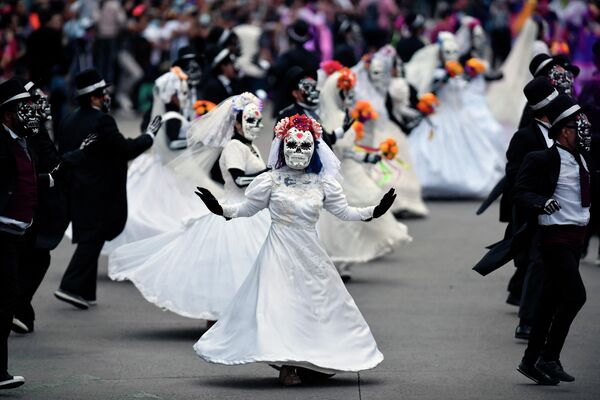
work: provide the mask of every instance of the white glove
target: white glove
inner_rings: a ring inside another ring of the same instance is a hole
[[[562,208],[561,207],[558,201],[554,199],[549,199],[545,204],[543,211],[548,215],[550,215],[560,210]]]
[[[160,128],[162,123],[162,117],[159,115],[153,119],[146,129],[145,133],[149,135],[154,139],[156,135],[156,134]]]

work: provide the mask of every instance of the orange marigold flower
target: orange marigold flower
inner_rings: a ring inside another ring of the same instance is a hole
[[[466,72],[469,76],[474,77],[481,74],[485,72],[486,68],[484,63],[480,60],[476,58],[471,58],[466,62],[465,69]]]
[[[216,104],[206,100],[197,100],[194,104],[193,106],[196,113],[196,116],[201,116],[206,114],[212,110],[216,107]]]
[[[339,61],[335,60],[327,60],[329,61],[324,61],[320,63],[320,66],[323,70],[328,76],[344,68],[344,67]]]
[[[337,81],[337,87],[341,90],[349,90],[353,89],[356,83],[357,79],[357,75],[352,71],[348,68],[345,67],[340,70],[340,74]]]
[[[398,146],[396,140],[390,137],[383,141],[380,145],[380,150],[382,154],[386,159],[391,160],[395,158],[398,152]]]
[[[456,76],[461,75],[465,72],[462,66],[459,62],[451,60],[450,60],[446,62],[445,67],[446,70],[451,77],[455,77]]]
[[[359,122],[363,123],[369,120],[376,119],[378,118],[378,115],[374,109],[369,101],[359,100],[356,104],[354,108],[351,112],[351,117]]]
[[[417,105],[417,109],[423,113],[423,114],[428,115],[432,114],[435,110],[435,106],[439,105],[439,101],[437,97],[433,93],[429,92],[420,97]]]

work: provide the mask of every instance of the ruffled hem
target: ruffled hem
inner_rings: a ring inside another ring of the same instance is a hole
[[[379,351],[377,359],[372,362],[358,367],[354,367],[343,369],[328,368],[327,366],[315,364],[309,361],[295,360],[282,357],[273,356],[271,357],[249,358],[244,360],[235,360],[231,361],[227,360],[220,360],[203,355],[198,352],[196,345],[194,345],[194,350],[200,358],[209,363],[232,366],[237,365],[242,365],[254,363],[261,363],[278,366],[287,365],[307,368],[319,372],[329,374],[347,372],[358,372],[373,369],[383,361],[384,357]]]

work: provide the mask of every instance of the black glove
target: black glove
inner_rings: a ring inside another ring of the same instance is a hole
[[[156,116],[155,116],[146,129],[145,133],[148,134],[154,138],[156,134],[160,128],[162,123],[162,118],[160,115]]]
[[[351,127],[354,124],[355,120],[351,118],[348,112],[346,112],[342,128],[344,132],[347,132]]]
[[[553,199],[549,199],[545,204],[543,210],[545,214],[550,215],[560,210],[561,208],[560,204],[557,200]]]
[[[365,155],[364,160],[365,163],[375,164],[379,162],[382,158],[380,154],[374,153],[368,153],[368,151]]]
[[[392,188],[384,195],[379,204],[375,208],[373,214],[373,218],[378,218],[385,214],[389,210],[396,198],[395,190]]]
[[[199,196],[209,210],[213,213],[217,215],[223,216],[223,209],[221,205],[220,205],[218,201],[209,190],[205,188],[197,187],[195,194]]]

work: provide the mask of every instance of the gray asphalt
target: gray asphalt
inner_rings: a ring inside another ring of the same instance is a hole
[[[195,355],[192,346],[205,330],[204,322],[184,318],[161,310],[146,302],[132,284],[111,282],[106,275],[106,258],[101,259],[97,307],[82,312],[52,297],[74,249],[66,238],[53,253],[52,265],[34,301],[38,316],[35,333],[28,335],[12,335],[10,339],[10,371],[26,376],[27,384],[19,389],[0,392],[0,399],[342,399],[600,399],[600,267],[593,265],[591,256],[580,265],[589,299],[573,325],[562,356],[563,366],[577,378],[576,382],[555,387],[538,387],[514,371],[526,346],[512,337],[517,322],[516,308],[505,304],[507,281],[513,271],[510,265],[484,278],[470,270],[484,251],[484,247],[500,238],[504,227],[497,222],[497,204],[482,216],[475,216],[478,202],[430,202],[431,217],[406,223],[415,240],[384,259],[353,268],[354,277],[348,288],[369,324],[386,360],[375,369],[358,374],[340,374],[323,384],[290,388],[279,387],[276,371],[265,365],[227,367],[208,364]],[[594,241],[590,252],[594,254],[599,242]]]

